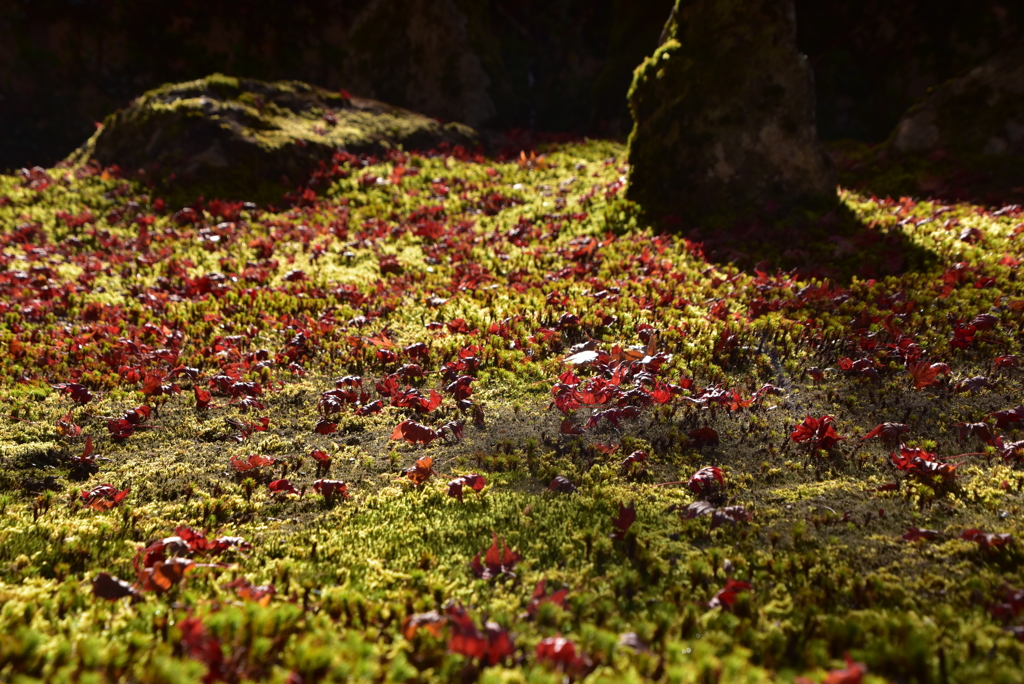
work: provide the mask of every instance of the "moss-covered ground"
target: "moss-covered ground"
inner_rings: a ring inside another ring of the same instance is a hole
[[[450,153],[362,158],[346,156],[281,212],[211,200],[170,207],[143,185],[96,167],[40,169],[0,178],[0,348],[0,681],[28,681],[719,682],[1012,682],[1024,680],[1022,535],[1021,346],[1024,286],[1018,278],[1023,211],[842,192],[842,206],[823,219],[745,225],[732,238],[659,235],[621,195],[626,171],[622,146],[589,140],[504,160]]]

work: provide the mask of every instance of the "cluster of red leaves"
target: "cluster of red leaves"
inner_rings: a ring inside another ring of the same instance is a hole
[[[109,484],[100,484],[87,491],[83,490],[81,496],[86,506],[94,510],[102,511],[107,510],[121,504],[127,496],[130,490],[130,486],[121,491]]]
[[[253,547],[241,537],[223,537],[210,539],[203,533],[184,526],[178,526],[174,535],[158,540],[143,548],[139,549],[133,561],[137,574],[137,586],[143,591],[165,592],[180,583],[187,571],[198,565],[187,556],[200,555],[219,555],[229,550],[247,551]]]
[[[912,448],[901,444],[898,453],[893,453],[891,457],[893,465],[899,470],[907,473],[915,477],[925,484],[933,487],[940,483],[950,483],[956,478],[955,472],[961,463],[952,464],[936,461],[936,454],[928,452],[920,448]],[[940,482],[936,482],[937,477]]]
[[[494,532],[492,545],[484,553],[484,559],[481,563],[481,554],[477,553],[470,565],[475,575],[481,579],[488,580],[500,577],[515,578],[514,567],[521,558],[520,554],[509,549],[503,537],[500,538],[501,544],[499,548],[499,536]]]
[[[829,415],[818,418],[807,416],[801,424],[796,425],[790,436],[793,442],[812,444],[815,450],[827,450],[832,448],[841,440],[845,438],[839,436],[833,425],[835,418]]]
[[[568,587],[564,587],[555,591],[548,595],[546,588],[546,579],[541,579],[535,586],[526,610],[526,616],[531,619],[536,616],[542,604],[549,603],[564,608],[566,599],[569,591]]]
[[[486,484],[484,476],[477,474],[471,474],[458,477],[448,483],[448,496],[457,498],[461,504],[463,497],[463,488],[468,485],[473,491],[478,492],[482,491]]]
[[[234,470],[241,473],[268,466],[274,465],[276,461],[270,457],[266,457],[256,454],[251,454],[248,459],[244,460],[236,456],[230,459],[229,464]]]
[[[347,483],[339,480],[319,479],[313,482],[313,490],[317,493],[323,496],[326,500],[331,501],[337,498],[341,498],[345,499],[350,498],[347,488]]]
[[[136,428],[147,422],[151,416],[152,410],[149,406],[143,405],[125,412],[122,418],[109,420],[107,424],[107,428],[113,440],[125,440],[133,434]]]
[[[425,629],[436,638],[440,638],[445,627],[449,630],[448,651],[478,660],[482,665],[493,666],[511,657],[515,652],[514,640],[511,634],[497,623],[489,621],[485,623],[482,631],[478,628],[470,615],[461,605],[451,603],[445,607],[443,614],[433,611],[415,614],[406,618],[402,626],[403,637],[411,641],[418,630]]]
[[[591,659],[578,649],[575,643],[559,634],[553,637],[547,637],[538,643],[535,653],[538,661],[550,665],[574,678],[579,678],[586,675],[593,667]]]
[[[721,470],[717,467],[712,466],[708,466],[700,469],[688,480],[687,485],[691,492],[699,496],[706,496],[720,491],[725,488],[725,481]]]
[[[464,436],[464,424],[458,421],[449,421],[437,429],[418,423],[408,418],[396,426],[391,435],[392,440],[403,440],[414,444],[418,443],[426,445],[439,438],[449,438],[453,441],[460,441]]]

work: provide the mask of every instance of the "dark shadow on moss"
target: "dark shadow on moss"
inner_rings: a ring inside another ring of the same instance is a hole
[[[749,272],[756,270],[767,272],[778,270],[793,272],[804,278],[828,278],[839,283],[846,283],[855,277],[866,279],[930,269],[939,260],[937,254],[914,243],[897,227],[890,228],[864,223],[844,204],[840,204],[823,215],[777,217],[766,215],[713,230],[698,228],[680,231],[709,261],[720,265],[728,264]],[[662,224],[666,229],[673,228],[668,224]]]

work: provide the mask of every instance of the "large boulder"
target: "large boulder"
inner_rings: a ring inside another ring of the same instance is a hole
[[[215,75],[199,80],[166,86],[145,93],[126,108],[108,116],[92,138],[69,159],[74,163],[94,158],[104,165],[116,164],[129,174],[141,171],[149,178],[172,179],[175,190],[195,190],[212,197],[262,200],[279,199],[283,190],[290,190],[302,183],[319,161],[328,160],[335,151],[378,152],[388,148],[431,149],[443,144],[471,146],[478,142],[474,130],[461,124],[442,125],[437,120],[374,100],[353,97],[295,81],[268,82]]]
[[[995,56],[967,73],[932,90],[922,101],[907,112],[897,126],[891,145],[896,152],[903,154],[932,154],[941,151],[964,161],[984,162],[1024,156],[1024,43]]]
[[[778,208],[827,207],[836,202],[836,177],[833,163],[816,136],[812,75],[806,59],[796,50],[793,0],[677,0],[657,50],[638,67],[628,96],[635,124],[629,139],[629,197],[654,215],[676,215],[689,224],[718,225]]]

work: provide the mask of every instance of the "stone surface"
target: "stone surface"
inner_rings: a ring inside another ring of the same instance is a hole
[[[470,42],[467,27],[468,19],[453,0],[374,0],[356,17],[349,35],[349,56],[345,64],[346,82],[350,91],[393,102],[401,102],[418,111],[425,111],[446,120],[460,121],[472,126],[478,126],[493,118],[497,111],[489,92],[491,81]]]
[[[819,141],[815,130],[813,81],[806,59],[796,51],[793,0],[679,0],[663,32],[663,44],[637,68],[628,98],[635,123],[629,139],[629,196],[654,215],[677,215],[688,224],[717,225],[777,208],[828,207],[836,201],[836,178],[833,163]]]
[[[116,164],[130,174],[142,169],[147,175],[167,178],[174,174],[176,188],[199,187],[209,197],[257,199],[281,195],[281,189],[294,189],[320,160],[327,160],[338,149],[354,152],[376,152],[399,145],[406,149],[431,149],[443,143],[475,146],[476,132],[460,123],[443,125],[433,119],[374,100],[346,96],[295,81],[268,82],[215,75],[203,79],[161,87],[137,98],[130,106],[107,117],[98,132],[68,160],[79,163],[93,157],[104,165]]]
[[[1020,157],[1024,154],[1024,43],[999,54],[960,77],[948,81],[930,92],[921,102],[906,113],[897,126],[891,145],[896,152],[906,154],[927,154],[942,151],[964,161],[984,163],[985,159]]]

